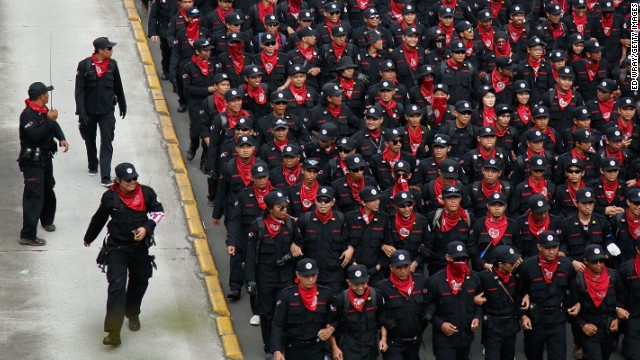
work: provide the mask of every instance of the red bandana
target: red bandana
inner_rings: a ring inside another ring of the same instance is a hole
[[[537,60],[537,61],[534,60],[530,57],[527,58],[529,64],[532,68],[534,72],[534,76],[537,80],[538,75],[538,71],[540,67],[541,63],[541,60]]]
[[[503,272],[498,269],[497,266],[493,267],[494,271],[494,272],[501,280],[504,284],[507,284],[509,282],[511,275],[511,273],[507,272]]]
[[[239,119],[244,116],[251,116],[248,112],[244,110],[240,110],[238,114],[234,115],[228,112],[230,111],[226,110],[225,111],[227,117],[228,129],[235,129],[236,124]]]
[[[501,93],[506,87],[507,86],[511,84],[511,79],[509,76],[505,76],[501,74],[496,70],[498,69],[494,69],[492,72],[491,76],[492,84],[493,89],[495,90],[497,94]]]
[[[505,127],[504,129],[500,129],[499,126],[498,122],[494,123],[493,127],[496,133],[497,138],[501,138],[505,136],[508,132],[509,130],[509,126]]]
[[[581,179],[581,183],[577,189],[568,181],[566,183],[567,188],[569,195],[570,198],[573,204],[573,205],[577,207],[576,194],[577,190],[585,187],[585,183]]]
[[[411,275],[408,276],[406,280],[401,280],[396,277],[392,272],[390,275],[390,279],[392,283],[398,290],[401,296],[407,299],[410,297],[414,286],[413,280]]]
[[[266,216],[263,221],[267,230],[268,234],[269,237],[273,239],[279,234],[281,230],[281,226],[284,222],[281,220],[276,219],[270,216]]]
[[[453,37],[454,26],[445,27],[441,22],[438,25],[438,29],[440,29],[445,35],[445,46],[449,46],[450,43]]]
[[[587,73],[589,80],[589,81],[593,81],[599,71],[600,61],[594,61],[590,59],[585,59],[584,62],[587,69]]]
[[[626,124],[624,124],[622,117],[618,117],[618,127],[622,132],[624,136],[628,138],[632,137],[633,133],[633,121],[630,121]]]
[[[250,161],[246,164],[239,159],[241,158],[236,158],[237,169],[241,179],[244,185],[248,187],[251,182],[251,168],[255,163],[255,157],[251,157]]]
[[[401,177],[398,180],[394,181],[394,185],[392,189],[392,193],[391,198],[392,198],[399,192],[405,191],[409,191],[409,186],[407,180]]]
[[[536,153],[533,153],[531,149],[527,149],[527,158],[529,159],[534,155],[536,155]],[[543,155],[543,156],[545,155],[544,148],[543,148],[541,152],[537,155]]]
[[[547,180],[543,177],[537,182],[535,182],[533,178],[529,175],[528,183],[530,188],[532,192],[532,194],[540,194],[544,196],[548,200],[550,195],[548,192],[547,184]]]
[[[449,284],[453,294],[456,295],[461,289],[463,285],[465,278],[471,274],[470,270],[469,270],[467,262],[448,262],[446,268],[446,272],[447,280]]]
[[[574,23],[576,26],[577,32],[581,34],[582,35],[584,35],[584,31],[586,28],[587,18],[586,14],[581,17],[574,11],[572,13]]]
[[[589,13],[593,12],[594,9],[596,4],[598,4],[598,0],[593,1],[591,0],[587,0],[587,5],[588,11]]]
[[[300,164],[297,165],[293,170],[289,169],[283,164],[283,173],[286,183],[291,186],[295,184],[298,180],[300,178],[301,168]]]
[[[410,234],[413,227],[415,223],[415,212],[412,211],[408,219],[402,217],[399,212],[396,212],[395,223],[396,229],[399,235],[400,240],[405,240]]]
[[[332,42],[331,44],[336,56],[336,61],[340,60],[343,54],[347,44],[346,42],[341,46],[337,45],[336,42]]]
[[[419,62],[417,48],[413,47],[408,47],[403,43],[401,46],[403,51],[404,51],[406,61],[411,69],[411,70],[416,71],[418,68],[418,60]]]
[[[305,102],[307,94],[306,84],[305,83],[302,87],[298,88],[293,85],[290,85],[289,88],[292,94],[295,101],[298,105],[301,105]]]
[[[445,97],[432,97],[433,115],[434,113],[435,120],[435,124],[439,126],[446,112],[447,106],[447,98]]]
[[[526,125],[528,124],[530,119],[532,118],[531,109],[529,105],[525,105],[519,104],[518,105],[516,110],[518,114],[521,121]]]
[[[449,212],[443,209],[441,224],[441,232],[447,232],[453,229],[458,224],[461,219],[465,222],[469,221],[468,220],[468,215],[466,211],[460,208],[459,208],[457,212],[453,213],[449,213]]]
[[[471,58],[474,54],[474,45],[473,41],[468,41],[464,43],[465,47],[465,57],[467,58]]]
[[[300,197],[302,209],[303,211],[307,211],[314,203],[319,185],[317,181],[314,181],[314,185],[311,187],[307,187],[304,182],[301,184]]]
[[[539,222],[534,219],[532,214],[531,213],[528,215],[528,219],[529,229],[531,233],[535,239],[539,239],[539,236],[542,232],[547,231],[548,228],[550,223],[550,217],[548,214],[543,221]]]
[[[435,180],[434,185],[434,195],[439,204],[442,205],[444,204],[442,196],[442,191],[444,187],[443,177],[439,177]],[[456,183],[454,180],[451,184],[451,185],[455,185]]]
[[[267,74],[269,75],[272,73],[276,66],[278,59],[278,50],[274,51],[271,55],[268,55],[264,50],[262,51],[261,52],[261,58],[262,64]]]
[[[603,188],[608,205],[609,204],[610,204],[614,201],[616,193],[618,186],[618,182],[617,178],[614,182],[611,183],[607,181],[604,177],[601,177],[603,185]]]
[[[393,117],[394,115],[394,109],[396,109],[397,105],[397,103],[393,100],[392,100],[388,103],[382,102],[384,101],[380,100],[379,103],[386,111],[388,115],[388,116]]]
[[[383,160],[384,160],[390,164],[391,170],[392,171],[397,161],[399,161],[401,153],[399,151],[396,155],[392,155],[390,151],[389,147],[386,147],[382,153],[381,155]]]
[[[199,38],[199,36],[200,30],[199,32],[200,19],[198,18],[194,18],[192,19],[187,19],[186,33],[188,40],[191,45]]]
[[[226,25],[225,16],[230,13],[233,12],[233,9],[227,10],[223,10],[219,5],[216,9],[216,11],[220,20],[221,20],[222,24]]]
[[[491,186],[486,183],[485,179],[484,178],[481,182],[481,189],[486,199],[489,199],[489,196],[494,193],[503,191],[502,190],[502,186],[500,182],[501,181],[497,181]]]
[[[314,284],[311,288],[307,289],[303,288],[299,283],[299,279],[295,279],[298,284],[298,291],[300,295],[301,300],[305,308],[310,311],[315,312],[317,308],[317,286]]]
[[[377,141],[380,139],[381,135],[381,130],[379,127],[378,129],[371,131],[372,130],[368,130],[369,135],[376,141]]]
[[[299,43],[298,46],[297,45],[299,51],[303,56],[306,60],[308,62],[312,60],[314,56],[314,47],[312,46],[308,46],[306,49],[302,47],[301,43]]]
[[[492,149],[487,153],[485,149],[483,149],[479,144],[478,147],[479,153],[483,160],[485,160],[496,157],[496,151],[495,147]]]
[[[260,21],[264,22],[266,16],[269,15],[274,14],[274,5],[264,5],[263,1],[260,1],[257,5],[258,12]]]
[[[267,101],[267,100],[264,88],[259,84],[255,89],[251,88],[250,86],[246,86],[246,90],[248,94],[254,101],[255,102],[260,105],[264,105]]]
[[[555,26],[549,22],[548,21],[548,26],[551,31],[552,35],[554,40],[564,35],[564,29],[561,22],[560,22]]]
[[[390,1],[391,7],[391,14],[394,20],[401,21],[402,17],[402,12],[404,8],[404,2],[396,2],[393,0]]]
[[[355,80],[352,78],[348,79],[341,76],[339,77],[340,85],[340,86],[344,93],[346,97],[350,100],[352,99],[353,92],[355,84]]]
[[[331,114],[333,117],[337,119],[339,116],[341,112],[341,106],[334,106],[333,104],[329,104],[327,107],[327,109]]]
[[[360,10],[364,10],[368,7],[369,3],[369,0],[357,0],[357,5]]]
[[[448,58],[446,62],[448,66],[450,66],[452,68],[457,70],[462,64],[460,63],[456,63],[452,58]]]
[[[636,241],[640,235],[640,218],[634,219],[633,220],[630,216],[628,208],[625,212],[626,219],[628,225],[629,233]]]
[[[110,59],[108,58],[102,59],[104,60],[99,60],[96,54],[92,54],[91,57],[93,63],[96,69],[96,73],[98,77],[99,78],[100,78],[105,74],[110,63]]]
[[[203,76],[208,76],[209,72],[209,65],[210,63],[208,59],[201,59],[199,58],[194,54],[191,59],[192,62],[196,64],[200,71]]]
[[[485,48],[491,51],[494,50],[494,31],[493,27],[489,27],[489,30],[485,29],[482,25],[478,25],[477,28],[479,34],[481,38],[483,44]]]
[[[496,44],[495,52],[496,56],[497,57],[502,56],[506,56],[511,57],[511,44],[508,40],[503,44]]]
[[[288,0],[289,9],[290,13],[297,17],[296,15],[299,14],[299,13],[301,9],[301,5],[302,1],[300,0]]]
[[[487,215],[485,221],[485,227],[487,228],[493,247],[497,246],[504,235],[508,226],[508,222],[506,217],[504,216],[497,220],[488,214]]]
[[[411,151],[413,155],[416,155],[420,145],[422,143],[423,135],[422,129],[419,125],[415,130],[410,127],[412,126],[407,125],[406,129],[408,130],[406,132],[409,136],[409,143]]]
[[[496,0],[492,1],[490,1],[491,13],[493,18],[496,19],[498,18],[500,10],[501,10],[503,4],[503,0],[494,1]]]
[[[586,288],[593,302],[596,307],[600,307],[600,306],[605,298],[609,287],[610,279],[608,272],[606,267],[603,267],[601,274],[597,277],[587,266],[583,273]]]
[[[619,151],[615,153],[610,151],[609,146],[607,146],[606,145],[605,150],[606,157],[614,157],[618,159],[619,160],[619,164],[622,166],[624,162],[624,154],[622,150],[619,150]]]
[[[110,190],[115,190],[123,204],[130,209],[136,211],[146,211],[146,206],[143,195],[141,186],[137,183],[135,188],[131,193],[127,193],[120,189],[120,187],[115,182],[110,185]]]
[[[264,202],[264,198],[273,188],[273,187],[270,181],[267,181],[267,185],[263,189],[259,189],[255,184],[254,182],[253,187],[256,200],[260,209],[265,210],[266,208],[266,203]]]
[[[601,21],[603,29],[604,34],[606,37],[610,37],[613,24],[613,12],[602,12],[601,17]]]
[[[39,105],[29,99],[26,99],[25,102],[26,106],[30,108],[39,114],[45,114],[50,110],[44,105]]]
[[[362,312],[367,299],[369,298],[370,288],[367,286],[366,290],[362,296],[358,296],[349,286],[349,299],[352,306],[356,311],[361,312]]]
[[[571,150],[572,157],[575,158],[582,160],[585,160],[586,158],[586,154],[584,153],[579,153],[575,148]]]
[[[423,79],[420,85],[421,94],[427,102],[432,103],[432,99],[434,84],[434,80],[436,80],[432,77],[426,76],[428,77],[423,78]],[[445,101],[446,103],[446,98]]]
[[[547,127],[544,131],[536,127],[538,126],[533,126],[532,129],[534,129],[538,130],[543,134],[547,136],[553,144],[556,144],[556,137],[554,132],[551,127]]]
[[[365,184],[364,180],[364,176],[356,183],[348,174],[346,177],[347,179],[347,183],[351,191],[352,196],[355,201],[359,203],[361,202],[361,200],[359,196],[359,192],[364,188]]]
[[[496,118],[495,109],[493,108],[483,108],[482,117],[483,122],[483,126],[493,126],[495,122]]]
[[[612,96],[609,100],[604,102],[600,101],[598,102],[600,111],[605,122],[609,122],[610,119],[613,112],[613,108],[615,103],[615,98]]]
[[[514,26],[512,22],[511,21],[508,25],[508,29],[509,35],[513,43],[517,43],[522,35],[525,29],[524,24],[519,27]]]
[[[223,112],[226,108],[226,100],[222,94],[221,96],[218,92],[214,93],[214,100],[215,110],[219,113]]]
[[[558,266],[558,260],[557,255],[554,260],[550,261],[545,261],[540,253],[538,257],[544,280],[547,285],[551,283]]]
[[[239,42],[241,43],[228,44],[227,47],[234,70],[237,75],[241,74],[243,70],[245,57],[244,54],[244,42]]]
[[[280,152],[283,152],[285,146],[288,145],[288,138],[285,138],[284,141],[281,142],[274,138],[274,144],[279,148]]]
[[[326,214],[321,214],[316,208],[315,213],[317,217],[323,224],[328,222],[328,221],[332,219],[333,215],[333,210],[330,210],[330,212]]]
[[[360,213],[362,217],[362,218],[368,226],[371,222],[371,221],[375,219],[376,212],[375,212],[370,215],[365,212],[363,207],[360,207]]]

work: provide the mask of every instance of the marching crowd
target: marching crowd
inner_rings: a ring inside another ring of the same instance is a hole
[[[238,300],[245,285],[251,299],[252,325],[260,325],[267,359],[375,359],[381,351],[384,359],[418,359],[423,332],[430,322],[434,326],[432,344],[436,359],[468,360],[475,331],[480,331],[486,359],[513,359],[517,334],[522,328],[527,359],[564,359],[566,352],[566,322],[570,323],[576,358],[608,359],[622,333],[622,354],[628,359],[640,359],[640,186],[638,95],[631,69],[631,2],[627,0],[444,0],[438,1],[374,0],[305,1],[297,0],[151,0],[147,35],[162,49],[161,78],[172,83],[179,100],[178,112],[188,112],[190,143],[185,157],[192,162],[200,149],[200,168],[206,176],[214,226],[225,225],[230,271],[228,299]]]

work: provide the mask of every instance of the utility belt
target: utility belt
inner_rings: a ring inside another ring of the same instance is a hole
[[[44,150],[38,147],[25,147],[21,149],[19,156],[18,161],[28,161],[32,162],[39,163],[47,159],[52,157],[53,154],[51,150]]]
[[[285,343],[287,344],[287,349],[293,350],[294,349],[306,348],[313,347],[320,343],[320,340],[317,338],[314,339],[305,341],[301,340],[291,339],[287,339]]]
[[[401,344],[415,344],[419,342],[420,342],[421,338],[420,336],[416,336],[412,337],[395,337],[391,338],[391,342]]]
[[[503,322],[509,322],[517,319],[515,315],[502,316],[496,315],[484,315],[483,318],[484,321]]]

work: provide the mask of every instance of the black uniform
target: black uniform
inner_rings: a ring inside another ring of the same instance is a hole
[[[347,289],[335,296],[333,303],[336,309],[335,314],[337,320],[336,335],[338,338],[338,345],[342,352],[344,360],[373,360],[377,359],[378,351],[377,347],[378,343],[378,329],[381,324],[379,323],[382,313],[382,298],[379,294],[377,289],[369,287],[369,295],[362,306],[361,311],[356,310],[350,300],[349,295],[350,289]]]
[[[189,127],[190,145],[189,150],[195,152],[198,148],[199,143],[202,142],[203,148],[201,159],[203,165],[206,158],[207,148],[206,144],[200,140],[202,133],[202,120],[200,114],[202,108],[202,104],[207,98],[209,94],[209,87],[214,85],[213,81],[215,68],[212,62],[207,63],[208,68],[204,71],[199,68],[197,64],[190,60],[184,66],[182,72],[184,73],[182,78],[185,98],[189,113]]]
[[[467,222],[461,216],[458,222],[451,230],[444,232],[442,228],[443,214],[444,210],[440,209],[432,212],[427,216],[429,228],[432,234],[431,251],[434,255],[428,265],[429,273],[433,274],[446,267],[446,261],[445,257],[447,246],[450,242],[459,241],[467,245],[470,237],[471,225],[473,221],[472,215],[467,211],[460,207],[460,212],[466,212]]]
[[[606,249],[607,245],[616,241],[611,231],[611,227],[609,221],[602,215],[593,212],[588,225],[583,225],[579,219],[577,212],[566,219],[560,224],[561,232],[560,236],[563,240],[561,242],[560,251],[564,252],[567,258],[571,260],[575,260],[581,262],[584,258],[585,247],[592,244],[597,244]]]
[[[630,314],[629,320],[626,321],[626,330],[623,342],[622,351],[622,355],[630,359],[636,358],[640,352],[640,275],[636,270],[634,264],[635,259],[631,256],[630,260],[622,264],[618,269],[620,279],[624,286],[625,291],[624,296],[624,307]],[[636,254],[635,257],[640,256]]]
[[[472,230],[468,245],[468,251],[472,261],[474,271],[482,271],[485,264],[493,264],[495,259],[494,252],[496,247],[500,245],[508,245],[517,250],[516,244],[519,243],[518,238],[520,234],[519,226],[517,221],[510,218],[506,218],[507,222],[507,227],[503,235],[496,244],[493,244],[494,234],[486,227],[486,216],[477,219],[473,224]]]
[[[158,36],[160,41],[161,59],[161,64],[163,76],[168,76],[170,63],[171,51],[171,46],[168,41],[168,27],[172,17],[176,10],[176,5],[174,2],[167,0],[153,0],[149,13],[148,26],[148,32],[147,37],[151,38],[154,36]]]
[[[368,224],[364,220],[360,210],[355,210],[346,214],[346,232],[349,244],[355,248],[355,252],[352,261],[358,264],[366,266],[368,273],[373,280],[380,279],[381,273],[376,269],[376,265],[383,267],[386,263],[387,258],[381,250],[385,238],[389,237],[389,231],[388,226],[389,216],[383,212],[376,212]]]
[[[530,257],[535,257],[538,253],[537,245],[539,236],[532,233],[529,222],[529,214],[524,214],[517,219],[520,230],[519,240],[514,247],[518,249],[524,260]],[[549,226],[541,231],[552,231],[558,233],[561,231],[561,223],[563,219],[554,215],[548,214],[549,220]]]
[[[152,275],[153,256],[149,256],[149,246],[154,243],[153,239],[155,227],[162,219],[164,215],[162,204],[158,202],[156,193],[152,188],[140,184],[146,210],[133,210],[122,201],[115,188],[106,191],[102,196],[99,208],[93,216],[84,237],[85,243],[91,243],[97,238],[107,221],[111,218],[107,225],[108,234],[103,245],[109,249],[107,260],[107,279],[109,283],[106,316],[104,324],[104,332],[119,333],[126,315],[128,318],[137,317],[140,313],[140,306],[148,285],[148,280]],[[134,241],[134,231],[143,226],[147,233],[145,238],[140,241]]]

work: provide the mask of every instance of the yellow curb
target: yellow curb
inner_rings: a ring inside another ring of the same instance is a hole
[[[179,194],[182,201],[187,204],[195,204],[195,199],[189,177],[187,173],[176,173],[175,176],[176,182],[178,189]]]
[[[195,219],[187,220],[187,225],[190,236],[197,237],[205,237],[206,235],[202,222],[199,218]]]
[[[228,335],[232,335],[234,334],[234,330],[232,322],[230,318],[228,317],[218,317],[215,319],[217,330],[220,336]]]
[[[127,11],[128,20],[133,21],[141,21],[136,9],[134,8],[135,9],[128,8]]]
[[[221,336],[223,347],[225,351],[225,358],[233,360],[244,360],[244,357],[242,353],[238,338],[235,334],[233,335],[227,335]]]
[[[174,126],[163,126],[165,127],[161,127],[161,129],[163,137],[167,143],[174,144],[178,144],[178,141],[177,136],[173,127]]]
[[[184,213],[187,220],[196,219],[200,220],[200,216],[199,211],[196,205],[192,204],[188,204],[183,207]]]
[[[157,72],[154,64],[146,64],[144,65],[145,73],[148,75],[157,75]]]
[[[218,277],[212,276],[205,276],[205,283],[212,307],[213,313],[219,316],[224,316],[228,317],[230,314],[225,297],[220,284]]]
[[[157,112],[162,115],[170,115],[169,112],[167,104],[165,100],[166,99],[157,99],[153,101]]]
[[[159,116],[160,122],[160,126],[169,126],[173,127],[174,125],[172,120],[170,116],[166,115],[161,115]],[[153,94],[153,91],[152,92]]]
[[[152,56],[149,48],[147,43],[145,42],[146,43],[136,42],[137,46],[142,62],[146,65],[150,65],[154,64]]]
[[[169,144],[167,149],[173,171],[177,173],[185,173],[186,169],[183,157],[180,149],[178,144]]]
[[[161,100],[159,99],[165,100],[162,89],[151,89],[151,91],[152,99],[157,100]],[[172,121],[171,122],[172,124]]]
[[[147,74],[147,79],[149,86],[150,89],[162,89],[161,84],[160,86],[160,81],[157,75],[155,74],[149,74],[148,76]]]
[[[198,239],[194,240],[194,247],[197,258],[202,272],[207,275],[218,276],[217,268],[215,266],[207,239],[205,238],[203,239]]]

